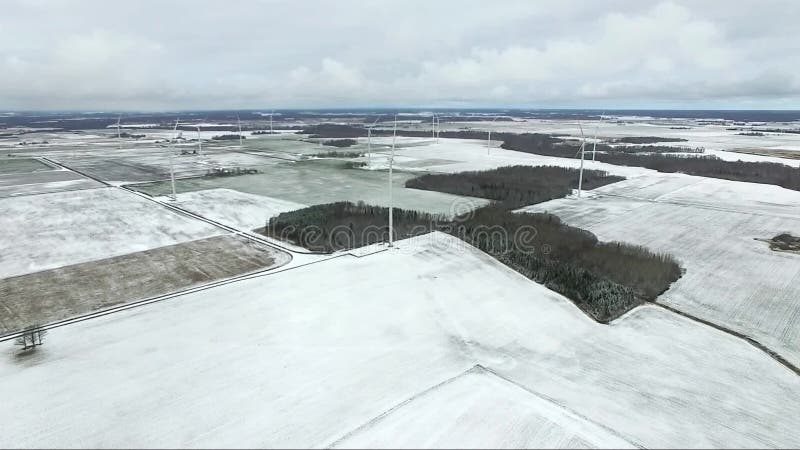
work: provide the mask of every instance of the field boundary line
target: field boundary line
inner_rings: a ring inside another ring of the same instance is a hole
[[[680,310],[672,306],[656,301],[647,303],[658,307],[696,322],[710,327],[739,339],[743,340],[755,348],[765,353],[774,360],[799,376],[800,376],[800,367],[797,366],[790,362],[778,353],[755,339],[741,332],[736,331],[725,326]]]

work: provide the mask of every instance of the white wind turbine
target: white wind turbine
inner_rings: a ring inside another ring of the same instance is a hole
[[[243,147],[243,141],[241,123],[239,115],[237,113],[237,121],[239,133],[239,148],[242,149]]]
[[[198,156],[202,157],[202,147],[201,128],[199,124],[197,125],[196,126],[198,142]]]
[[[592,157],[593,155],[592,161],[595,162],[596,160],[596,149],[599,126],[601,124],[604,117],[604,112],[600,115],[600,120],[596,126],[592,152]]]
[[[380,115],[371,125],[367,126],[368,136],[368,150],[367,154],[368,158],[368,166],[372,165],[371,164],[371,131],[372,129],[380,118]]]
[[[578,191],[578,197],[582,197],[582,185],[584,166],[585,142],[585,138],[581,123],[579,121],[579,125],[581,136],[582,141],[580,149],[581,159],[579,174]]]
[[[390,157],[389,160],[389,229],[389,247],[393,247],[393,210],[392,179],[393,163],[395,148],[396,139],[397,123],[397,115],[395,114],[394,120],[393,137]]]
[[[118,116],[118,122],[117,120],[116,126],[118,134],[118,148],[121,148],[121,115]]]
[[[491,128],[493,124],[497,119],[501,117],[502,116],[496,116],[490,123],[489,132],[488,130],[487,149],[487,155],[491,154],[490,153],[491,136],[492,132],[492,128]]]
[[[177,118],[175,126],[173,132],[173,137],[169,140],[170,163],[170,173],[172,193],[171,198],[172,201],[177,201],[176,189],[175,185],[174,164],[174,141],[177,137],[175,136],[179,123],[179,118]]]

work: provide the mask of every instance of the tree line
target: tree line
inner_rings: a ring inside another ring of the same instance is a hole
[[[484,198],[496,201],[508,208],[517,208],[563,197],[569,194],[578,187],[579,170],[552,166],[518,166],[499,167],[498,169],[484,171],[473,171],[448,174],[427,174],[408,180],[405,187],[436,191],[458,195]],[[618,181],[624,180],[624,177],[610,175],[606,172],[594,170],[584,170],[582,188],[588,190]]]
[[[394,208],[394,238],[403,238],[435,231],[448,233],[491,255],[504,264],[572,300],[580,309],[599,322],[607,323],[645,301],[653,301],[682,275],[678,262],[668,255],[654,253],[642,247],[618,243],[601,243],[591,232],[564,224],[556,215],[544,214],[513,213],[506,205],[495,203],[455,218]],[[355,248],[388,240],[388,208],[349,202],[335,202],[283,213],[270,219],[263,230],[264,234],[300,245],[312,250],[329,252]]]

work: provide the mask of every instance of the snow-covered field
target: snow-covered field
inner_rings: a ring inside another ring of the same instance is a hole
[[[74,172],[63,169],[57,169],[43,165],[43,169],[39,168],[17,172],[0,173],[0,198],[56,192],[73,190],[86,189],[101,187],[101,184]]]
[[[222,234],[222,230],[200,221],[181,216],[131,193],[115,188],[100,188],[0,199],[0,249],[0,278],[17,275],[115,256]]]
[[[529,211],[546,211],[556,214],[568,223],[592,231],[601,239],[629,242],[674,255],[688,271],[658,300],[681,310],[749,335],[796,364],[800,364],[800,255],[771,251],[767,244],[756,240],[770,238],[782,232],[800,235],[800,193],[775,186],[736,182],[674,174],[656,177],[640,177],[596,189],[593,196],[584,199],[570,198],[555,200],[525,208]]]
[[[440,139],[439,143],[429,144],[422,146],[400,149],[395,152],[394,167],[398,170],[413,172],[430,172],[451,173],[476,170],[485,170],[514,165],[551,165],[578,168],[581,160],[545,156],[502,149],[499,141],[494,141],[493,147],[487,150],[485,141],[465,139]],[[647,174],[657,174],[656,171],[639,167],[619,166],[597,162],[587,164],[587,168],[607,171],[611,174],[629,177]],[[386,169],[388,165],[389,151],[382,149],[372,157],[372,164],[369,168],[373,170]]]
[[[177,205],[182,208],[221,223],[241,229],[250,230],[263,227],[269,218],[284,212],[300,209],[308,206],[301,204],[279,199],[221,188],[181,193],[177,197]],[[167,197],[162,197],[158,200],[167,200]]]
[[[479,365],[417,397],[334,444],[334,448],[601,448],[637,448],[610,430],[602,427],[487,370]]]
[[[360,258],[345,257],[223,286],[51,331],[43,347],[29,357],[14,356],[12,343],[0,343],[1,447],[300,447],[390,442],[450,447],[462,444],[539,446],[573,444],[658,447],[791,447],[800,442],[800,380],[795,374],[741,340],[653,306],[639,308],[607,327],[591,321],[566,299],[526,279],[483,254],[438,233],[399,242],[400,249]],[[460,377],[460,381],[447,383],[480,363],[491,374]],[[467,431],[481,438],[471,442]]]

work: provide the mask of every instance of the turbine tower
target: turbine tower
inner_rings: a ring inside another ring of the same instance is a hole
[[[371,131],[372,129],[380,118],[380,115],[371,125],[367,126],[368,136],[368,154],[367,152],[368,160],[368,166],[372,165],[371,164]]]
[[[270,114],[270,135],[274,134],[273,125],[273,120],[274,110],[272,110]]]
[[[582,141],[580,149],[581,159],[579,174],[578,187],[578,197],[582,197],[582,185],[584,166],[585,141],[584,131],[583,133],[582,124],[579,123],[579,125]]]
[[[176,137],[177,130],[179,123],[179,118],[177,118],[175,126],[173,132],[173,136],[170,140],[169,148],[170,154],[170,173],[172,193],[171,198],[172,201],[177,201],[176,189],[175,185],[174,164],[173,160],[174,158],[174,140]]]
[[[501,116],[495,116],[495,118],[491,121],[488,133],[487,146],[487,155],[491,154],[490,153],[491,136],[492,130],[492,124]]]
[[[599,126],[602,122],[604,118],[604,110],[600,117],[600,120],[596,126],[594,141],[593,145],[592,156],[593,156],[592,161],[595,162],[596,160],[596,148]]]
[[[198,145],[198,156],[202,156],[202,142],[200,130],[201,128],[199,124],[196,127],[197,131]]]
[[[239,115],[237,113],[237,121],[239,133],[239,146],[240,150],[242,149],[243,145],[242,139],[243,141],[242,132],[241,123]]]
[[[397,123],[397,115],[395,114],[394,120],[393,137],[391,150],[391,154],[389,160],[389,247],[393,247],[393,204],[392,187],[393,160],[394,156],[396,139]]]
[[[122,115],[118,116],[118,120],[116,124],[116,126],[118,134],[118,148],[122,149],[121,148],[121,116]]]

